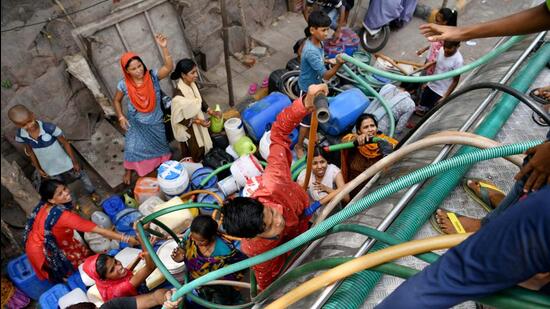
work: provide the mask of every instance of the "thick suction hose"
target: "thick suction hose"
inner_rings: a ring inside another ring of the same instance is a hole
[[[207,282],[260,263],[265,262],[275,257],[285,253],[317,237],[335,225],[363,211],[373,204],[402,189],[447,170],[485,160],[502,156],[506,156],[521,153],[527,149],[542,143],[539,140],[521,143],[481,150],[455,157],[420,169],[408,175],[402,177],[377,190],[366,196],[356,203],[349,205],[343,210],[328,218],[314,227],[278,247],[248,259],[225,267],[216,271],[207,274],[183,286],[172,296],[172,300],[175,300],[190,292],[195,288]]]
[[[403,82],[425,83],[433,81],[451,78],[472,70],[475,68],[488,62],[510,48],[515,44],[525,38],[524,36],[514,36],[501,45],[492,50],[475,61],[464,66],[458,69],[441,74],[424,76],[407,76],[391,73],[371,66],[345,54],[342,55],[342,59],[351,63],[362,69],[366,70],[377,75]]]
[[[315,225],[324,220],[332,211],[337,204],[348,194],[358,186],[385,168],[397,162],[410,153],[432,146],[446,144],[457,144],[468,145],[483,149],[485,148],[498,146],[502,144],[490,139],[472,133],[451,131],[444,131],[435,134],[413,143],[400,148],[377,162],[359,175],[354,179],[346,184],[341,190],[331,201],[331,202],[321,209],[319,215],[314,222]],[[505,158],[519,167],[522,165],[522,157],[518,156],[512,156]]]
[[[303,186],[303,190],[307,191],[311,174],[312,163],[314,155],[314,150],[317,134],[318,123],[317,118],[317,113],[311,113],[311,121],[309,133],[309,137],[307,153],[306,174]]]
[[[327,97],[323,94],[319,94],[314,98],[315,112],[317,119],[319,123],[325,123],[329,121],[330,117],[330,112],[328,106],[329,106]]]
[[[465,234],[458,234],[446,235],[411,241],[383,249],[352,260],[346,263],[336,267],[313,278],[295,288],[266,307],[268,309],[286,308],[306,296],[339,280],[362,270],[409,255],[418,254],[433,250],[445,249],[456,246],[473,233],[467,233]]]

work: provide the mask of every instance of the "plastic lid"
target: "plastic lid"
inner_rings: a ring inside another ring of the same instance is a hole
[[[178,178],[184,173],[186,173],[186,171],[184,167],[180,162],[172,160],[168,160],[170,161],[166,161],[159,166],[158,171],[158,177],[163,179],[170,180],[174,180]]]

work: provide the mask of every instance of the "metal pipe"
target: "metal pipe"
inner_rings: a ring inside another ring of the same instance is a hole
[[[397,204],[393,207],[391,211],[377,227],[376,229],[380,231],[385,231],[395,219],[426,181],[423,181],[410,187]],[[529,55],[536,46],[539,41],[546,35],[546,32],[540,32],[524,52],[522,53],[518,59],[507,72],[499,81],[499,83],[506,83],[519,68],[523,62]],[[487,108],[489,104],[499,91],[493,90],[478,107],[458,131],[463,132],[469,129],[480,116],[483,111]],[[334,292],[341,282],[339,281],[324,289],[311,308],[320,308]],[[367,239],[353,257],[363,256],[373,246],[376,241],[371,239]],[[445,146],[431,164],[439,162],[445,158],[451,150],[451,146]],[[406,143],[409,143],[416,135],[420,134],[420,129],[427,124],[423,123],[410,137]],[[357,196],[361,196],[364,192],[360,192]],[[469,76],[474,76],[473,72]],[[499,43],[504,40],[502,38]]]
[[[226,71],[228,91],[229,97],[229,106],[232,107],[235,105],[234,98],[232,77],[230,61],[229,43],[228,24],[228,20],[227,13],[226,4],[225,0],[220,0],[220,6],[222,18],[222,33],[224,52],[224,59]]]

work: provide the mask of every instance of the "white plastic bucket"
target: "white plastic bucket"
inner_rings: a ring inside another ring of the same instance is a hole
[[[89,300],[86,294],[82,289],[78,288],[77,288],[66,294],[59,299],[58,304],[58,305],[60,309],[64,309],[72,305],[82,303],[89,302]]]
[[[186,170],[182,163],[173,160],[169,160],[161,164],[158,169],[157,179],[160,187],[163,192],[167,195],[179,195],[185,192],[189,185],[189,175]]]
[[[259,146],[259,150],[260,154],[266,161],[269,155],[269,150],[271,142],[270,139],[270,132],[272,131],[266,131],[260,140]]]
[[[230,118],[225,121],[224,126],[230,145],[234,145],[234,144],[240,137],[245,136],[245,134],[243,124],[241,119],[237,118]]]
[[[219,181],[217,185],[220,191],[226,196],[228,196],[238,191],[239,187],[234,177],[233,176],[229,176],[223,179],[224,180]]]
[[[263,168],[257,158],[250,154],[249,155],[243,156],[233,162],[230,169],[232,175],[235,179],[237,183],[240,187],[245,187],[247,178],[251,178],[256,176],[260,176],[263,172]]]
[[[231,145],[228,145],[225,150],[227,153],[233,157],[233,159],[238,159],[239,157],[237,153],[235,151]]]
[[[91,221],[102,228],[106,229],[110,229],[114,226],[113,225],[108,215],[101,211],[96,211],[92,213],[91,217]]]
[[[171,239],[162,244],[157,250],[157,254],[159,258],[168,270],[179,282],[183,282],[185,273],[186,267],[184,262],[177,263],[172,259],[171,255],[174,249],[178,246],[175,240]]]

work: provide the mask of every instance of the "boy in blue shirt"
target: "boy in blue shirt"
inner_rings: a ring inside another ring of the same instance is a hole
[[[53,124],[36,120],[34,114],[23,105],[17,104],[8,110],[8,117],[18,128],[15,139],[16,142],[24,144],[25,153],[30,157],[32,163],[42,178],[47,179],[55,179],[67,183],[80,179],[85,189],[91,197],[92,201],[99,202],[99,197],[89,177],[81,167],[74,154],[70,145],[63,135],[62,129]]]
[[[315,84],[321,84],[324,80],[328,80],[333,77],[344,62],[340,55],[328,62],[334,64],[330,70],[325,67],[325,62],[322,42],[327,38],[331,19],[324,11],[313,11],[308,18],[308,25],[305,30],[305,34],[307,38],[303,46],[301,53],[301,58],[300,73],[298,83],[301,93],[306,93],[310,85]],[[298,142],[295,147],[295,151],[299,159],[304,155],[303,141],[309,132],[310,118],[308,114],[299,125],[301,125],[298,138]]]

